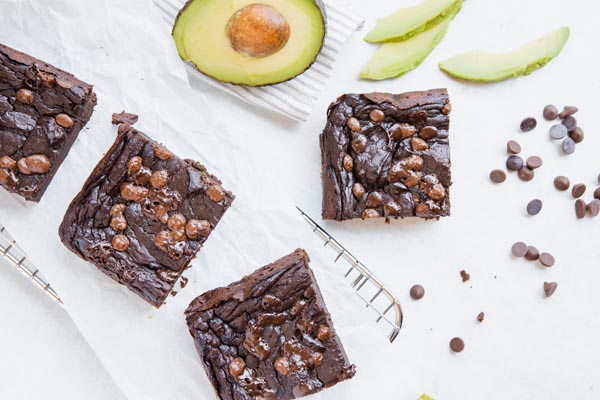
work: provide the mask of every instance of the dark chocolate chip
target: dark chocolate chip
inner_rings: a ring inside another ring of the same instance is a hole
[[[557,190],[564,191],[568,190],[570,186],[570,180],[565,176],[557,176],[554,180],[554,185]]]
[[[550,267],[554,266],[555,262],[555,261],[554,257],[551,254],[544,252],[540,254],[539,259],[541,264],[546,267]]]
[[[582,183],[578,183],[580,184],[575,184],[572,189],[572,195],[574,198],[578,198],[582,196],[585,193],[586,189],[586,185]]]
[[[520,128],[522,132],[528,132],[534,130],[537,125],[537,121],[536,119],[532,117],[528,117],[523,120],[520,125]]]
[[[519,154],[521,151],[522,150],[520,144],[517,142],[513,140],[511,140],[507,142],[507,153],[512,154]]]
[[[511,171],[518,171],[522,168],[524,164],[523,160],[520,156],[516,155],[512,155],[507,158],[506,165],[507,169]]]
[[[458,353],[463,351],[465,347],[465,343],[464,343],[463,339],[462,339],[458,337],[454,337],[450,342],[450,348],[453,352]]]
[[[527,212],[528,214],[533,216],[538,214],[541,210],[543,205],[542,201],[538,199],[533,199],[535,200],[530,201],[527,206]]]
[[[543,162],[543,160],[538,156],[531,156],[527,158],[526,163],[529,168],[533,170],[534,169],[536,169],[542,166]]]
[[[569,133],[569,137],[576,143],[581,143],[584,139],[584,133],[581,127],[576,127],[573,131]]]
[[[577,126],[577,121],[574,117],[570,116],[567,116],[562,122],[562,124],[566,127],[569,132],[573,131]]]
[[[494,169],[496,170],[491,171],[489,177],[490,175],[490,179],[493,183],[497,183],[497,184],[505,182],[506,178],[506,173],[502,170],[498,169]]]
[[[540,254],[538,250],[533,246],[528,246],[527,251],[525,255],[525,258],[530,261],[535,261],[539,258]]]
[[[595,190],[593,195],[595,197],[593,198],[600,199],[600,187],[596,189]]]
[[[527,181],[531,181],[534,177],[535,176],[534,171],[529,168],[525,166],[524,166],[518,171],[518,175],[520,179],[527,182]]]
[[[543,287],[546,297],[550,297],[553,295],[557,288],[558,284],[555,282],[544,282]]]
[[[600,200],[598,199],[594,199],[589,203],[587,207],[590,214],[594,217],[598,216],[600,213]]]
[[[484,312],[480,312],[477,317],[477,319],[481,324],[484,320],[485,315]]]
[[[576,143],[575,142],[572,138],[568,137],[563,140],[562,147],[562,149],[565,154],[571,154],[575,152]]]
[[[460,273],[461,278],[463,283],[469,281],[470,279],[470,274],[468,274],[465,270],[461,270]]]
[[[413,286],[412,286],[410,290],[410,297],[415,300],[419,300],[423,298],[425,294],[425,291],[423,286],[418,284]]]
[[[564,138],[568,135],[568,131],[566,127],[564,125],[560,124],[556,124],[551,127],[549,133],[551,138],[557,140],[563,139]]]
[[[581,219],[585,217],[587,206],[584,200],[580,199],[576,199],[578,200],[575,203],[575,208],[576,218]]]
[[[555,120],[558,116],[559,112],[556,106],[552,105],[548,105],[544,107],[543,114],[544,118],[549,121]]]
[[[578,107],[572,106],[565,106],[563,110],[558,116],[560,119],[564,119],[578,112]]]
[[[526,255],[528,248],[528,246],[523,242],[517,242],[515,243],[514,243],[511,249],[511,252],[513,256],[518,257],[522,257]]]

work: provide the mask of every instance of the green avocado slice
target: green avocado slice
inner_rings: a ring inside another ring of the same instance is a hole
[[[562,27],[541,38],[529,43],[518,49],[507,53],[491,53],[483,51],[470,51],[443,61],[439,64],[440,69],[453,76],[467,80],[483,82],[492,82],[504,80],[509,78],[527,75],[540,68],[560,54],[570,35],[570,27]]]
[[[360,73],[360,77],[364,79],[381,80],[398,77],[418,67],[444,37],[452,20],[460,10],[462,5],[462,0],[459,0],[444,20],[434,27],[426,31],[401,42],[391,42],[382,44]]]
[[[425,1],[413,7],[401,9],[386,17],[379,19],[376,26],[365,36],[364,40],[371,43],[393,41],[400,41],[405,40],[417,34],[425,31],[437,25],[442,21],[446,19],[447,15],[452,12],[453,8],[459,0],[425,0]]]
[[[250,86],[263,86],[287,81],[299,75],[311,66],[320,52],[324,42],[326,25],[324,4],[320,0],[231,0],[190,0],[178,15],[173,27],[172,35],[181,58],[192,63],[199,71],[222,82]]]

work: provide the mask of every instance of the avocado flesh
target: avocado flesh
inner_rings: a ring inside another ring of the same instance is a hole
[[[257,3],[257,0],[191,0],[180,13],[175,22],[172,34],[179,54],[181,58],[192,63],[203,73],[223,82],[252,86],[268,85],[288,80],[304,72],[315,60],[321,49],[325,35],[325,24],[323,14],[318,4],[313,0],[261,0],[260,3],[271,6],[284,16],[290,27],[290,36],[283,48],[269,56],[253,58],[236,51],[232,46],[226,30],[230,18],[239,10],[246,6]]]
[[[439,64],[440,69],[453,76],[467,80],[483,82],[494,82],[504,80],[509,78],[527,75],[546,64],[560,54],[570,35],[569,27],[563,27],[518,49],[507,53],[491,53],[483,51],[470,51],[443,61]]]
[[[434,27],[426,31],[401,42],[391,42],[382,44],[361,72],[360,77],[364,79],[381,80],[398,77],[418,67],[444,37],[452,20],[460,10],[462,5],[462,0],[459,0],[444,20]]]
[[[442,21],[446,19],[460,0],[425,0],[425,1],[413,7],[401,9],[394,13],[377,21],[377,25],[365,36],[364,40],[372,43],[394,41],[402,41],[427,30],[437,25]]]

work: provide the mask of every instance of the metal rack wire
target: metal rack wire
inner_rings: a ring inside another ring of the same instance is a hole
[[[27,258],[22,249],[18,246],[16,242],[9,234],[4,226],[0,225],[0,256],[16,267],[18,270],[30,280],[55,302],[62,304],[60,297],[50,284],[41,274],[38,268],[33,265]]]
[[[346,272],[345,277],[353,279],[351,285],[359,297],[365,303],[367,308],[371,308],[377,315],[376,323],[383,321],[390,325],[392,329],[388,337],[391,344],[398,335],[402,325],[403,317],[402,311],[399,302],[396,298],[374,274],[361,262],[303,211],[298,206],[297,208],[305,220],[311,227],[314,233],[322,239],[325,246],[329,247],[335,251],[337,255],[334,260],[334,263],[342,259],[350,264],[350,269]],[[371,290],[370,295],[364,295],[369,289]],[[390,311],[393,312],[391,316]]]

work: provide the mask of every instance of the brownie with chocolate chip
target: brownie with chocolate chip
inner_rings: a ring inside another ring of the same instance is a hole
[[[225,189],[216,177],[208,173],[203,165],[194,161],[181,159],[128,124],[120,124],[117,139],[86,181],[81,191],[70,204],[59,230],[60,238],[67,248],[94,265],[117,282],[126,286],[145,300],[158,308],[162,305],[178,279],[215,228],[234,199],[234,195]]]
[[[6,46],[0,44],[0,186],[27,199],[38,203],[81,130],[91,117],[96,100],[92,85],[82,82],[70,74],[51,65]]]
[[[329,106],[327,123],[320,137],[320,144],[322,155],[322,183],[323,191],[322,218],[341,221],[350,219],[419,217],[429,219],[450,215],[450,203],[451,167],[448,133],[451,107],[448,94],[444,88],[426,91],[398,94],[376,93],[343,95]]]
[[[310,259],[304,250],[298,249],[292,253],[264,267],[228,286],[210,291],[194,299],[185,313],[190,332],[193,337],[203,365],[217,395],[222,400],[243,399],[287,400],[302,397],[322,390],[354,376],[356,367],[349,362],[339,338],[336,334],[315,278],[308,264]]]

